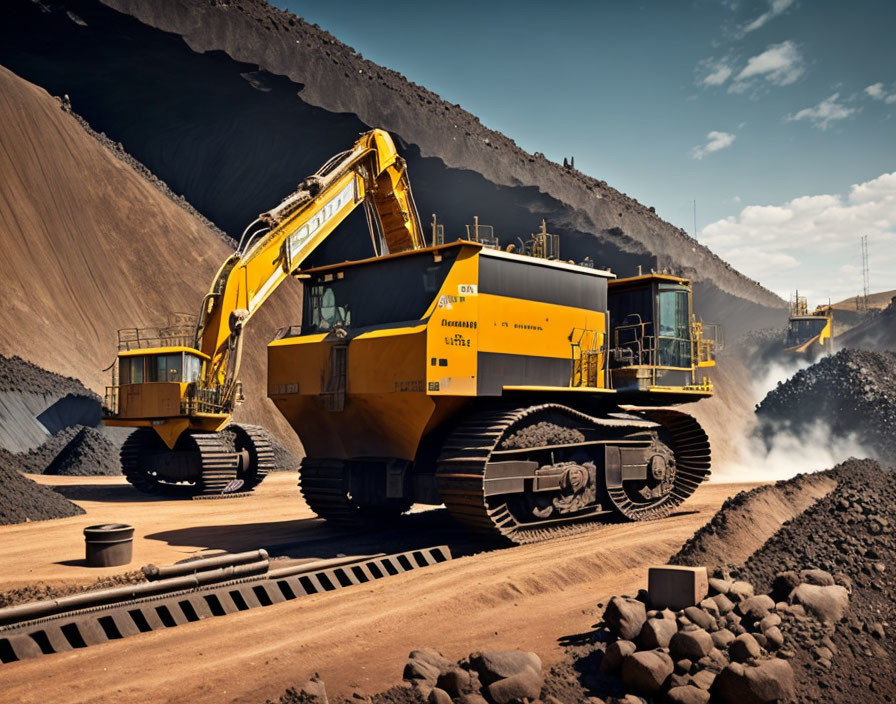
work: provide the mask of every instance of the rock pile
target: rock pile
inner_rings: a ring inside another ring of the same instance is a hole
[[[119,454],[120,447],[109,440],[101,430],[85,426],[72,426],[59,431],[40,446],[25,453],[12,453],[0,447],[0,467],[25,473],[76,476],[111,476],[121,474]]]
[[[50,488],[42,486],[22,475],[19,471],[0,464],[0,525],[20,523],[31,521],[60,518],[83,514],[84,510]]]
[[[535,653],[519,651],[472,652],[469,657],[456,663],[452,663],[435,650],[427,648],[411,651],[403,674],[404,680],[431,704],[509,704],[517,702],[538,700],[544,684],[544,675],[540,658]]]
[[[779,433],[788,432],[798,436],[808,433],[818,424],[829,430],[831,436],[841,438],[855,437],[861,445],[887,465],[896,463],[896,351],[876,352],[846,349],[801,371],[769,393],[756,409],[761,431],[768,443]]]
[[[86,427],[80,427],[43,472],[46,474],[76,476],[112,476],[121,474],[121,466],[118,449],[97,429]]]
[[[769,595],[755,593],[753,585],[747,582],[716,577],[709,580],[709,593],[699,603],[680,610],[650,609],[648,594],[643,591],[636,597],[612,597],[604,612],[604,632],[600,639],[606,646],[586,684],[600,694],[615,693],[617,697],[630,695],[655,698],[678,704],[705,703],[711,700],[728,703],[791,701],[794,697],[793,670],[785,658],[792,657],[779,626],[782,621],[780,613],[792,608],[787,602],[776,603]]]

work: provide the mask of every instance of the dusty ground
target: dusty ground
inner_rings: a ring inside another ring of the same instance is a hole
[[[443,510],[424,511],[406,519],[404,531],[360,536],[337,532],[313,517],[298,497],[293,474],[271,475],[252,498],[214,501],[159,501],[135,495],[120,477],[33,477],[39,481],[58,486],[87,511],[86,516],[0,528],[0,590],[37,580],[84,582],[117,570],[95,570],[82,566],[82,527],[95,523],[124,520],[136,526],[134,565],[171,562],[207,549],[243,550],[267,545],[275,553],[304,558],[401,550],[447,542],[460,557],[449,563],[365,585],[165,631],[148,633],[120,642],[3,666],[5,695],[15,702],[215,701],[256,702],[278,697],[286,687],[319,670],[332,694],[373,693],[394,684],[411,647],[434,644],[455,660],[476,648],[526,648],[539,652],[549,666],[564,656],[557,638],[589,630],[598,618],[597,603],[616,593],[632,592],[645,583],[647,566],[664,561],[733,494],[754,484],[709,484],[700,489],[677,515],[658,523],[606,525],[591,533],[542,544],[494,551],[492,546],[475,543],[453,527]],[[41,550],[32,549],[39,535]]]

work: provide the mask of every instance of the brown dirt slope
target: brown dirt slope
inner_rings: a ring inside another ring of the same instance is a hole
[[[81,379],[90,389],[101,392],[109,377],[103,371],[115,357],[117,328],[162,325],[168,312],[195,310],[220,264],[228,253],[226,244],[91,137],[46,92],[0,67],[0,172],[5,176],[0,195],[0,241],[4,255],[0,261],[0,278],[3,282],[4,304],[0,309],[0,353],[16,354],[53,371]],[[296,438],[265,396],[265,346],[276,327],[294,322],[299,315],[288,291],[280,291],[250,325],[242,375],[248,400],[237,416],[268,426],[296,449]]]
[[[788,480],[742,492],[726,500],[719,512],[704,526],[695,533],[670,560],[670,564],[713,567],[723,567],[742,564],[759,549],[786,523],[796,518],[816,502],[830,493],[837,486],[837,479],[825,473],[799,475]]]

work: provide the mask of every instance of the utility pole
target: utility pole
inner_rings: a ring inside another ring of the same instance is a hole
[[[693,201],[693,232],[694,232],[693,236],[696,241],[697,237],[697,202],[695,198]]]
[[[865,235],[860,238],[861,246],[862,268],[863,285],[862,310],[867,310],[869,305],[870,285],[870,275],[868,257],[868,237]]]

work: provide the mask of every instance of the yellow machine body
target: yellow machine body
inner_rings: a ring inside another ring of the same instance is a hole
[[[699,369],[713,364],[709,354],[700,359],[688,326],[686,366],[660,365],[647,338],[653,334],[647,323],[633,338],[647,351],[635,359],[621,359],[618,365],[608,358],[612,337],[608,299],[619,284],[627,291],[642,291],[647,300],[658,285],[673,284],[684,296],[684,321],[689,325],[691,300],[690,283],[681,278],[652,275],[619,281],[606,271],[493,250],[471,241],[459,242],[380,258],[302,271],[305,305],[303,326],[285,329],[268,347],[269,397],[301,436],[308,456],[333,458],[384,457],[414,460],[425,437],[475,403],[505,398],[534,402],[555,399],[607,409],[625,404],[663,406],[705,398],[713,393],[711,383],[699,378]]]

